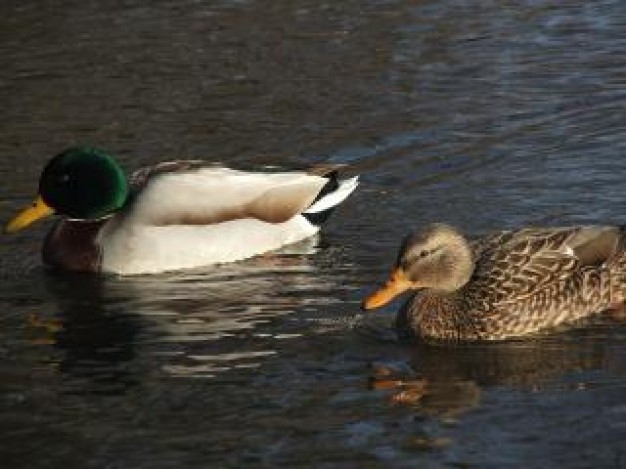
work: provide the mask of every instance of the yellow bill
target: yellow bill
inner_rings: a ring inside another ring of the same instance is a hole
[[[16,232],[28,226],[36,221],[54,213],[54,210],[47,205],[39,195],[32,204],[32,205],[22,211],[7,224],[5,228],[5,232],[10,233]]]
[[[398,268],[399,269],[394,270],[384,286],[369,296],[364,300],[362,305],[364,309],[373,309],[381,307],[393,300],[397,296],[414,287],[413,284],[407,279],[402,270]]]

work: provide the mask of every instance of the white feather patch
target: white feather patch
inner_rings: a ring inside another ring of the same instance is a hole
[[[272,173],[255,173],[222,168],[204,168],[193,172],[167,173],[155,177],[140,194],[134,204],[131,215],[137,222],[155,225],[176,224],[178,219],[182,225],[187,220],[205,221],[211,223],[222,221],[221,217],[227,220],[249,216],[246,209],[253,203],[266,197],[276,204],[280,201],[275,194],[280,194],[283,187],[286,198],[294,195],[294,188],[298,189],[302,198],[303,210],[308,200],[312,200],[328,180],[324,178],[300,172]]]
[[[240,219],[214,225],[200,226],[179,225],[161,226],[135,225],[131,227],[122,227],[102,237],[100,241],[102,249],[102,271],[126,275],[155,273],[237,261],[277,249],[283,246],[297,242],[315,234],[319,228],[312,225],[302,216],[297,216],[286,222],[275,224],[267,223],[254,219]]]
[[[319,213],[337,205],[345,200],[358,186],[358,175],[352,178],[340,181],[339,186],[336,190],[324,196],[303,212],[305,213]]]

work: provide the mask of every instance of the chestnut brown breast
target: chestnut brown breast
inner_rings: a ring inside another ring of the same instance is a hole
[[[101,250],[95,241],[100,230],[109,220],[90,221],[60,220],[49,231],[44,242],[42,253],[44,263],[52,267],[77,272],[99,272],[101,265]]]

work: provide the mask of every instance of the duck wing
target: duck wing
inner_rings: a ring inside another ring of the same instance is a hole
[[[589,226],[587,227],[557,228],[547,229],[535,228],[497,233],[475,242],[473,246],[476,259],[476,269],[470,282],[472,293],[493,305],[499,305],[516,302],[544,288],[564,281],[574,275],[586,266],[600,266],[609,262],[615,255],[619,245],[620,233],[619,228],[610,226]]]
[[[134,221],[153,226],[180,225],[205,225],[246,218],[252,218],[271,223],[282,223],[301,213],[311,206],[330,179],[324,176],[301,171],[275,172],[266,173],[235,170],[222,166],[207,166],[200,161],[170,161],[136,172],[131,178],[131,185],[135,190],[130,212]]]

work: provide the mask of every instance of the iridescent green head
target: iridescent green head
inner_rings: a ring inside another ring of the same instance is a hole
[[[22,212],[7,225],[7,231],[11,232],[20,230],[36,220],[52,213],[56,213],[70,218],[90,220],[97,219],[113,213],[121,209],[127,201],[129,190],[124,172],[112,156],[100,149],[85,147],[75,147],[67,150],[53,157],[44,168],[40,178],[38,196],[33,205]]]
[[[119,210],[126,202],[128,195],[128,186],[124,172],[112,156],[99,149],[93,148],[78,147],[67,150],[53,157],[43,170],[39,184],[39,192],[44,202],[58,213],[72,218],[83,219],[97,219]]]

